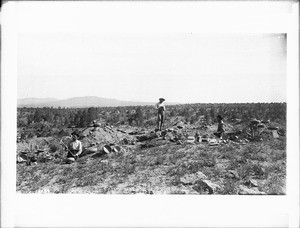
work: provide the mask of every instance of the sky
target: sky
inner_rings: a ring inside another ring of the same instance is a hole
[[[97,20],[97,13],[92,17],[81,17],[79,27],[88,26],[93,28],[88,30],[81,30],[76,27],[70,18],[64,19],[63,14],[58,13],[56,20],[50,21],[46,17],[39,30],[36,24],[23,21],[24,16],[28,21],[29,8],[19,6],[19,13],[18,51],[17,80],[18,98],[54,98],[63,99],[84,96],[95,96],[130,101],[155,101],[160,97],[164,97],[166,101],[186,103],[245,102],[286,102],[286,41],[286,33],[256,33],[242,32],[238,33],[226,32],[213,33],[190,29],[185,31],[173,29],[168,31],[152,30],[146,32],[135,29],[122,30],[122,23],[116,30],[101,29],[102,20]],[[58,26],[57,30],[55,24],[64,24],[67,29],[63,30]],[[42,10],[39,10],[38,15],[43,22]]]

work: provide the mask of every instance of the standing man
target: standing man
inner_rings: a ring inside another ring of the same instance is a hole
[[[158,111],[158,130],[160,131],[162,130],[162,126],[165,118],[165,111],[166,109],[164,103],[165,99],[163,98],[159,98],[159,102],[156,104],[156,108]]]
[[[214,133],[215,137],[216,135],[217,137],[222,139],[222,137],[225,131],[224,126],[223,117],[220,115],[217,116],[218,125],[217,132]]]
[[[69,144],[68,147],[67,161],[71,162],[75,161],[82,152],[82,143],[78,140],[79,136],[79,134],[75,132],[73,132],[72,134],[71,132],[72,140]]]

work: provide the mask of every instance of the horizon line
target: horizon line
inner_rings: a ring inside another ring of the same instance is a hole
[[[216,104],[220,103],[231,104],[239,103],[241,104],[246,103],[244,104],[251,103],[287,103],[287,101],[242,101],[244,102],[238,101],[227,101],[209,102],[205,101],[189,102],[168,101],[165,102],[166,104],[169,103],[188,104],[196,104],[200,103],[205,104]],[[120,101],[131,102],[138,102],[149,103],[153,103],[157,102],[157,100],[153,101],[130,100],[120,100],[116,98],[110,98],[95,96],[91,96],[87,95],[87,96],[74,97],[64,98],[46,97],[31,97],[21,98],[17,98],[17,100],[28,99],[50,99],[65,100],[75,98],[92,97],[99,98],[116,100]]]

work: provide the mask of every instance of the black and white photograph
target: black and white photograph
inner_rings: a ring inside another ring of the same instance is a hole
[[[99,34],[89,36],[77,34],[31,35],[23,34],[18,37],[18,87],[17,146],[17,193],[83,193],[116,194],[260,194],[282,195],[286,192],[286,34],[230,34],[204,35],[191,33],[149,34]]]
[[[287,209],[288,202],[299,192],[299,124],[298,106],[295,87],[299,79],[295,72],[298,62],[295,57],[295,27],[288,27],[294,19],[299,6],[293,1],[262,1],[266,9],[271,9],[283,18],[268,16],[258,3],[237,1],[226,4],[222,1],[156,2],[123,1],[115,2],[80,1],[76,2],[20,2],[6,2],[8,10],[7,22],[11,18],[15,19],[8,33],[13,34],[8,59],[13,59],[12,79],[3,82],[14,86],[9,88],[2,85],[2,104],[16,112],[8,118],[15,122],[10,126],[1,118],[2,137],[1,154],[6,153],[5,149],[9,148],[9,155],[2,155],[1,164],[3,168],[6,156],[13,162],[10,182],[14,185],[12,194],[16,203],[36,199],[72,202],[66,207],[71,209],[76,199],[86,206],[93,202],[93,198],[102,205],[100,211],[112,210],[111,203],[118,206],[118,198],[125,209],[124,201],[134,208],[136,204],[146,206],[151,200],[152,210],[154,202],[169,202],[168,210],[180,201],[177,210],[182,210],[184,196],[190,206],[189,211],[201,206],[212,212],[211,199],[213,204],[223,201],[227,204],[233,199],[233,210],[241,213],[234,204],[240,205],[242,200],[252,208],[261,207],[252,211],[263,217],[259,211],[267,206],[272,208],[260,224],[259,219],[245,224],[249,227],[263,226],[288,227],[300,221],[295,218],[300,202]],[[13,222],[19,226],[68,227],[75,223],[81,227],[124,226],[209,226],[208,219],[191,221],[187,219],[175,224],[175,217],[182,213],[177,211],[168,222],[155,222],[147,217],[145,225],[142,221],[118,223],[113,216],[100,221],[78,223],[78,218],[60,223],[62,215],[55,222],[43,223],[43,219],[22,223],[28,212],[14,217]],[[279,200],[279,216],[275,218],[272,204],[252,204]],[[232,8],[238,16],[223,17],[225,8]],[[250,11],[258,9],[256,17],[242,14],[249,7]],[[231,223],[227,221],[227,226],[241,226],[241,222]],[[211,226],[216,227],[222,226],[220,222],[213,222]],[[295,172],[298,182],[291,184]],[[4,127],[9,130],[9,136],[5,136]],[[8,138],[9,144],[3,141],[3,136]],[[23,202],[19,209],[26,207]],[[13,10],[8,7],[13,3]]]

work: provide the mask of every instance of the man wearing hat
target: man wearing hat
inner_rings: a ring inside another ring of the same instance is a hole
[[[72,137],[72,141],[69,143],[68,148],[67,160],[71,162],[76,160],[78,156],[82,153],[82,143],[78,140],[79,136],[79,134],[75,132],[74,131],[71,135]]]
[[[260,125],[260,121],[255,118],[251,120],[249,126],[249,130],[250,128],[252,139],[255,135],[255,134],[259,135],[258,128],[259,123]]]
[[[158,130],[160,131],[162,130],[162,126],[165,118],[165,111],[166,109],[164,103],[162,103],[166,100],[163,98],[159,98],[159,102],[156,104],[156,108],[158,111]]]
[[[213,134],[219,138],[223,139],[222,138],[222,136],[224,133],[225,132],[224,127],[223,117],[220,115],[217,116],[218,125],[217,132],[213,133]]]

